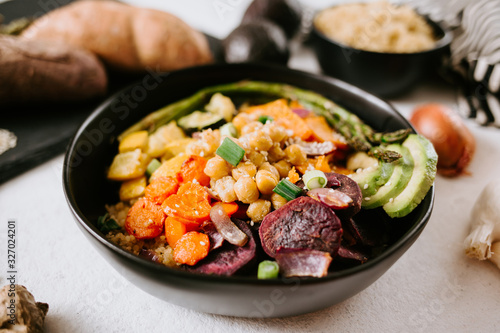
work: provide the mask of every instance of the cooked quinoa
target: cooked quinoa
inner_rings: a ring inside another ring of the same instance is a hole
[[[396,6],[386,1],[379,1],[371,3],[360,3],[340,5],[321,11],[317,16],[314,23],[317,29],[330,38],[334,40],[358,49],[377,52],[404,53],[419,52],[433,48],[435,44],[435,39],[433,31],[422,16],[418,15],[413,9],[406,5]]]

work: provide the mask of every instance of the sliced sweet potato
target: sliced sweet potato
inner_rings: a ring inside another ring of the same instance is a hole
[[[184,22],[172,14],[157,10],[135,7],[115,1],[94,1],[78,1],[50,12],[37,20],[20,35],[23,39],[56,41],[65,43],[88,50],[96,54],[108,64],[113,67],[121,70],[136,71],[143,71],[147,69],[159,71],[170,71],[182,68],[211,62],[212,58],[208,43],[204,35],[190,27]]]
[[[279,125],[292,131],[294,136],[298,136],[303,140],[307,140],[312,136],[312,131],[302,118],[301,118],[291,110],[286,100],[280,99],[266,104],[254,106],[246,108],[244,112],[251,114],[255,114],[259,116],[268,116],[272,117],[274,122]]]
[[[324,117],[320,116],[310,116],[303,119],[312,132],[312,140],[322,142],[329,141],[333,142],[335,146],[339,149],[348,149],[349,147],[345,139],[338,133],[331,128]]]
[[[15,105],[42,102],[55,102],[80,101],[104,95],[107,88],[107,76],[103,65],[95,55],[85,50],[60,43],[52,43],[44,41],[28,41],[10,36],[0,36],[0,66],[1,70],[0,89],[0,105]]]

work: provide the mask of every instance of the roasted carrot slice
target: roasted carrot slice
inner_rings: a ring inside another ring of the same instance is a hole
[[[326,173],[331,172],[331,168],[329,164],[329,160],[330,156],[320,155],[321,156],[317,156],[315,160],[315,169]]]
[[[181,196],[192,197],[194,201],[195,200],[200,201],[209,201],[209,195],[204,186],[201,185],[196,183],[183,183],[179,188],[177,192],[178,195]]]
[[[204,170],[208,160],[200,156],[195,155],[191,155],[186,161],[184,161],[179,172],[177,174],[177,179],[180,184],[184,183],[196,181],[203,186],[208,186],[210,182],[210,177],[205,174]]]
[[[222,204],[222,206],[227,215],[230,216],[234,214],[238,211],[239,207],[239,205],[235,202],[224,203],[220,202],[215,202],[211,205],[213,206],[218,203]]]
[[[202,259],[206,257],[209,252],[210,244],[208,236],[202,233],[194,231],[192,231],[183,235],[176,243],[174,247],[174,252],[173,256],[175,261],[181,264],[194,265]]]
[[[211,206],[209,197],[203,186],[195,183],[187,183],[180,186],[177,194],[172,195],[165,200],[162,205],[162,208],[167,215],[180,219],[184,222],[198,224],[209,219]]]
[[[165,234],[168,244],[174,249],[175,245],[180,238],[187,232],[185,224],[179,220],[172,217],[168,216],[165,221]]]
[[[179,187],[175,178],[169,177],[158,177],[153,180],[145,189],[145,197],[156,204],[161,205],[165,199],[171,195],[176,193]]]
[[[298,174],[295,169],[295,167],[292,167],[288,174],[288,179],[289,177],[290,182],[295,183],[298,181],[299,181],[300,178]]]
[[[125,221],[125,228],[128,233],[139,239],[150,239],[159,236],[162,232],[165,219],[165,215],[160,206],[159,206],[145,198],[139,200],[130,208]]]

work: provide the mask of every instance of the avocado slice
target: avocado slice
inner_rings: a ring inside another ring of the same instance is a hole
[[[408,149],[398,144],[391,144],[386,149],[398,152],[402,157],[397,161],[392,163],[394,166],[394,170],[391,176],[385,184],[379,188],[375,194],[371,196],[369,200],[363,200],[362,207],[366,209],[371,209],[379,207],[389,202],[393,198],[394,198],[404,190],[410,179],[413,172],[414,164],[413,158]]]
[[[364,198],[369,197],[375,194],[381,186],[385,184],[391,176],[394,170],[394,164],[378,161],[374,164],[364,169],[357,169],[361,171],[359,171],[354,174],[350,177],[357,183],[361,190],[362,194]]]
[[[428,192],[434,181],[436,173],[437,161],[437,155],[432,143],[422,136],[415,134],[410,134],[407,139],[403,142],[403,146],[409,150],[414,161],[414,168],[410,179],[403,191],[390,202],[386,203],[383,207],[387,214],[393,218],[407,216],[414,208],[418,206]]]

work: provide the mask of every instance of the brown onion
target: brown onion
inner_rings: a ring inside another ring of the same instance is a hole
[[[217,230],[222,236],[226,240],[230,243],[234,245],[240,246],[244,246],[248,240],[248,236],[235,225],[225,211],[221,203],[217,203],[211,208],[210,215],[211,220],[215,226]]]
[[[476,146],[474,137],[459,115],[458,115],[446,106],[439,104],[426,104],[415,109],[409,120],[419,133],[431,141],[438,155],[438,172],[443,175],[451,177],[466,173],[465,169],[472,159]]]

